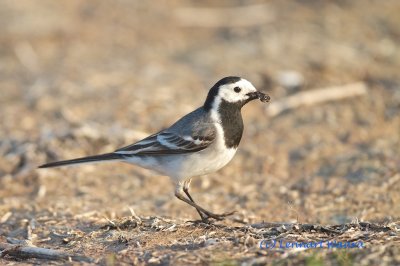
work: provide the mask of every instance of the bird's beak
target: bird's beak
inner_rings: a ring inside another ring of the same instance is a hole
[[[270,100],[270,96],[266,94],[259,91],[254,91],[256,92],[251,92],[246,94],[248,97],[249,95],[248,101],[255,100],[253,99],[258,99],[262,102],[269,102]]]

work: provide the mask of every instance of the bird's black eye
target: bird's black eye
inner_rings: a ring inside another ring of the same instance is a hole
[[[241,88],[239,87],[235,87],[234,90],[237,94],[238,93],[241,91]]]

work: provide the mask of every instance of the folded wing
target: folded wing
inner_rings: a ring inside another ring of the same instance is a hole
[[[209,126],[205,128],[200,128],[196,130],[189,135],[180,135],[174,132],[162,131],[156,134],[150,136],[136,143],[117,150],[113,153],[124,155],[157,155],[182,154],[196,152],[200,151],[208,147],[214,140],[216,136],[214,128]]]

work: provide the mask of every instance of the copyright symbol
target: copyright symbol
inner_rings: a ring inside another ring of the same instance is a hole
[[[275,245],[275,240],[271,240],[263,239],[265,240],[261,240],[259,245],[260,249],[272,249]]]

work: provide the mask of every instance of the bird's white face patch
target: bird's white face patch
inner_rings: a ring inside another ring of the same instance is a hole
[[[242,79],[238,81],[237,82],[220,86],[218,93],[218,96],[228,102],[234,103],[246,100],[249,98],[248,93],[257,91],[255,87],[248,81],[244,79]]]

